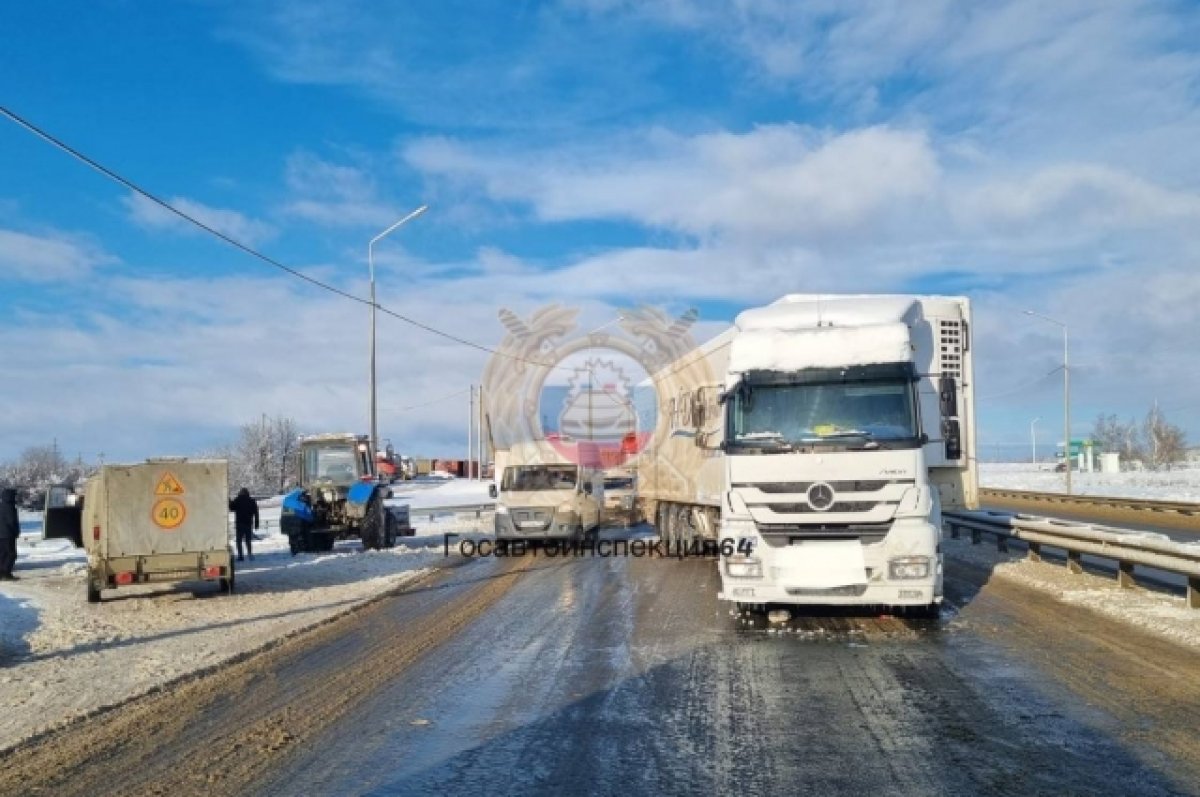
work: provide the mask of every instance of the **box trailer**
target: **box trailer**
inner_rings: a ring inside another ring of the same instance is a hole
[[[729,330],[653,375],[660,408],[655,446],[639,461],[639,500],[669,545],[690,546],[707,539],[720,550],[721,598],[744,605],[789,604],[879,605],[905,608],[915,614],[935,614],[942,599],[941,509],[977,507],[970,304],[962,297],[789,295],[766,307],[744,311]]]
[[[233,592],[234,568],[229,542],[228,471],[226,460],[174,459],[154,459],[135,465],[106,465],[86,483],[82,500],[80,537],[87,552],[87,601],[100,602],[102,590],[153,582],[216,581],[224,593]],[[55,522],[47,513],[47,525]]]

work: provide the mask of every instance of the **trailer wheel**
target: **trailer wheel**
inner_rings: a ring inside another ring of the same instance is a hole
[[[102,599],[101,595],[101,591],[97,586],[89,570],[87,577],[86,585],[87,589],[87,599],[88,603],[100,603]]]

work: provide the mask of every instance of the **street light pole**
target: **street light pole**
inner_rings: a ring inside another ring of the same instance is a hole
[[[1064,401],[1064,458],[1066,489],[1068,495],[1072,494],[1071,440],[1070,425],[1070,389],[1069,366],[1069,336],[1068,325],[1064,322],[1042,315],[1031,310],[1025,310],[1026,314],[1043,320],[1061,327],[1063,334],[1063,379]]]
[[[1037,463],[1036,434],[1036,423],[1040,420],[1040,416],[1033,419],[1030,425],[1031,435],[1031,462],[1035,467]]]
[[[370,332],[369,399],[371,462],[374,463],[378,452],[377,406],[376,340],[376,319],[377,311],[375,273],[373,263],[373,246],[380,240],[401,226],[425,212],[428,206],[422,205],[398,221],[370,240],[368,247],[368,258],[370,282],[369,290],[370,310]]]

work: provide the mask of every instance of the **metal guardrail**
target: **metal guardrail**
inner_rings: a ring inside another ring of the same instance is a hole
[[[1189,608],[1200,609],[1200,544],[1180,543],[1158,534],[1128,531],[1069,521],[1004,513],[977,511],[977,512],[943,512],[943,521],[953,538],[958,538],[961,530],[970,530],[973,543],[979,543],[983,534],[995,535],[999,550],[1008,551],[1007,540],[1018,539],[1027,543],[1030,560],[1041,561],[1042,546],[1064,550],[1067,554],[1067,567],[1071,573],[1083,573],[1082,558],[1085,554],[1117,562],[1117,582],[1123,587],[1134,587],[1134,566],[1142,566],[1184,576],[1187,582],[1186,603]]]
[[[474,513],[476,519],[480,519],[484,513],[494,511],[495,503],[476,503],[468,504],[415,508],[410,508],[410,516],[414,518],[421,516],[427,516],[431,522],[437,514],[467,514]]]
[[[1165,521],[1176,521],[1169,525],[1200,531],[1200,502],[1171,501],[1044,492],[997,488],[981,488],[979,492],[981,502],[1013,503],[1054,506],[1096,510],[1104,514],[1119,515],[1129,519],[1159,524]]]

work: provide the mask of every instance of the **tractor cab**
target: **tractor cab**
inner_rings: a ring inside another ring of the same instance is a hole
[[[301,440],[301,485],[307,488],[347,488],[356,483],[375,481],[374,463],[370,453],[370,446],[367,436],[346,435],[318,435]]]

